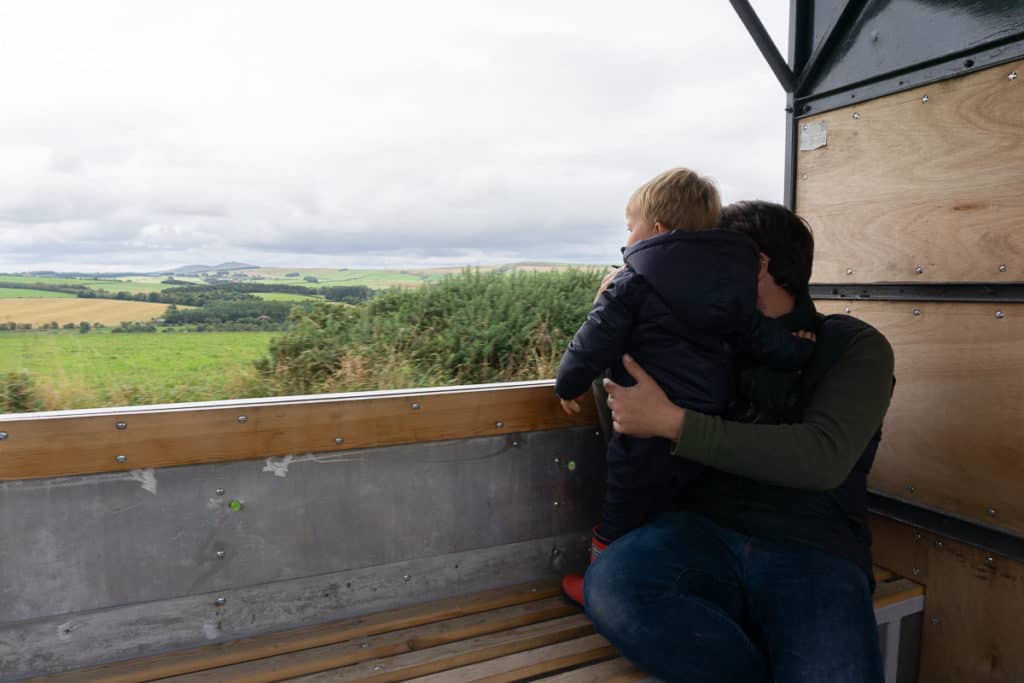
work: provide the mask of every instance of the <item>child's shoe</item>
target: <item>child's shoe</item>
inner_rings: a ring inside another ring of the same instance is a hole
[[[570,600],[581,606],[584,606],[584,597],[583,593],[584,583],[584,575],[578,574],[572,574],[563,577],[561,586],[563,594]],[[596,559],[608,546],[608,541],[601,537],[598,531],[598,525],[592,529],[592,538],[591,545],[590,562],[593,563]]]

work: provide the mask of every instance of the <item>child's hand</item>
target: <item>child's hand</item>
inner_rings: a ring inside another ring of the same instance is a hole
[[[595,297],[594,301],[595,303],[618,273],[621,267],[610,267],[608,271],[603,278]]]
[[[560,399],[560,401],[563,411],[570,416],[581,412],[581,408],[578,402],[578,399],[572,399],[568,400],[564,399]]]
[[[804,330],[792,332],[792,335],[802,339],[807,340],[812,342],[816,342],[816,336],[813,332]]]

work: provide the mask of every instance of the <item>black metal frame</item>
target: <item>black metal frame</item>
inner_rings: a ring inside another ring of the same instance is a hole
[[[891,301],[924,301],[990,303],[1024,303],[1024,284],[1014,283],[1010,284],[886,284],[864,285],[838,284],[811,284],[810,289],[812,298],[818,300],[868,300]]]

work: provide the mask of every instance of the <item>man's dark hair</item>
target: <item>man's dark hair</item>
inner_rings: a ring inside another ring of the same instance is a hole
[[[814,244],[813,236],[805,220],[782,205],[764,201],[740,201],[724,207],[721,212],[718,225],[720,229],[739,232],[747,235],[754,240],[760,251],[769,257],[768,270],[778,285],[794,296],[806,295],[811,272]]]

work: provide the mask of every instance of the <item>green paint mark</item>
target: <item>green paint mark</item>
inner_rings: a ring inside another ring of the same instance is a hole
[[[228,504],[231,510],[236,512],[241,510],[242,506],[241,502],[237,500],[233,500]]]
[[[576,465],[575,461],[571,461],[568,463],[568,467],[569,471],[575,471],[576,467]]]

